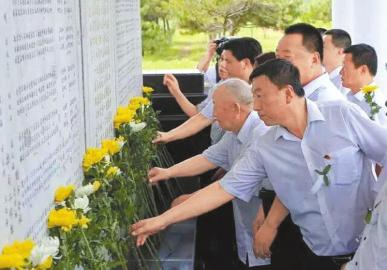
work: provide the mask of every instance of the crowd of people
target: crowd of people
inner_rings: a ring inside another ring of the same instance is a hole
[[[130,233],[137,238],[137,245],[144,244],[148,236],[158,232],[170,225],[208,212],[230,201],[233,205],[238,257],[240,261],[239,269],[318,270],[387,269],[387,183],[387,173],[383,168],[387,163],[387,118],[386,98],[373,80],[377,72],[377,54],[372,46],[365,44],[352,44],[350,35],[345,30],[335,29],[321,32],[310,24],[300,23],[287,27],[274,52],[263,52],[260,43],[252,37],[232,38],[210,43],[206,54],[197,67],[204,72],[215,55],[219,57],[212,88],[202,103],[193,106],[184,95],[175,77],[170,74],[165,75],[164,82],[182,109],[190,118],[183,124],[168,132],[160,132],[154,143],[166,143],[191,136],[211,124],[212,145],[202,153],[168,168],[152,168],[149,172],[149,181],[153,183],[175,177],[192,176],[217,168],[224,170],[212,184],[193,193],[177,198],[170,209],[159,216],[140,221],[130,227]]]

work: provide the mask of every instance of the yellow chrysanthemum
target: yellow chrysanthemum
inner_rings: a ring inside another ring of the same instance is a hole
[[[361,90],[364,94],[371,93],[378,89],[378,86],[374,85],[369,85],[362,87]]]
[[[50,211],[48,218],[48,228],[61,227],[64,231],[68,231],[72,229],[72,227],[78,223],[78,221],[76,217],[76,211],[70,209],[64,208],[57,210],[54,209]]]
[[[113,121],[114,122],[114,126],[117,130],[122,123],[128,123],[132,120],[135,115],[135,111],[132,110],[127,107],[119,106],[117,110],[116,114]]]
[[[78,223],[81,228],[86,229],[88,228],[88,225],[91,220],[92,219],[87,218],[86,216],[82,215],[82,216],[79,220],[78,218]]]
[[[110,166],[106,172],[106,177],[108,177],[108,178],[116,176],[117,175],[121,173],[119,172],[121,172],[119,168],[115,166],[112,166],[111,168]]]
[[[141,106],[144,105],[149,105],[150,103],[149,99],[145,97],[134,97],[130,100],[129,105],[131,105],[136,104]]]
[[[136,112],[138,108],[139,109],[141,106],[141,104],[139,103],[132,103],[134,104],[129,104],[128,107],[129,110]]]
[[[90,167],[99,162],[103,159],[106,154],[107,156],[107,150],[103,148],[88,148],[84,156],[83,163],[83,167],[86,172]]]
[[[143,92],[147,94],[151,93],[155,90],[151,87],[149,87],[143,86]]]
[[[55,202],[61,202],[67,199],[71,194],[74,191],[75,187],[74,185],[69,185],[67,186],[61,186],[56,190],[55,195]]]
[[[1,254],[0,257],[0,269],[16,268],[19,269],[26,265],[26,262],[24,257],[19,254]]]
[[[39,270],[43,270],[50,269],[52,266],[53,260],[52,256],[48,256],[46,260],[42,263],[38,265],[36,269]]]
[[[106,150],[110,155],[113,155],[117,153],[121,150],[122,144],[122,140],[118,139],[104,139],[106,140],[102,140],[101,145],[102,143],[102,148]]]
[[[98,191],[101,186],[101,182],[99,181],[94,181],[92,185],[93,187],[94,192]]]
[[[8,245],[3,248],[2,254],[4,255],[8,255],[17,254],[23,257],[24,259],[29,257],[34,246],[34,242],[32,240],[28,239],[29,240],[21,241],[16,241],[12,244]]]

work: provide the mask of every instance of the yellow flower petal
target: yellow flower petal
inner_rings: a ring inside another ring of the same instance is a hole
[[[68,231],[72,229],[72,227],[78,223],[76,216],[76,211],[71,209],[63,208],[61,209],[57,210],[54,209],[49,212],[48,221],[48,228],[61,227],[64,231]]]
[[[86,217],[87,216],[82,215],[81,219],[78,219],[78,223],[80,227],[81,225],[81,228],[85,229],[88,228],[88,223],[92,220]]]
[[[364,94],[371,93],[378,89],[379,87],[375,85],[367,85],[363,87],[362,86],[361,90]]]
[[[69,185],[67,186],[61,186],[56,190],[55,195],[55,202],[61,202],[67,199],[71,194],[74,191],[75,187],[74,185]]]
[[[92,185],[93,185],[93,188],[94,192],[98,191],[101,185],[101,182],[99,181],[94,181]]]
[[[26,262],[22,255],[18,254],[1,254],[0,257],[0,269],[2,269],[7,268],[5,269],[12,268],[20,268],[26,265]]]
[[[7,245],[3,248],[2,254],[5,255],[18,254],[24,258],[28,258],[29,257],[34,246],[34,242],[32,240],[28,239],[29,240],[21,241],[15,241],[13,244]]]
[[[52,256],[49,256],[45,261],[37,266],[37,270],[43,270],[50,269],[52,266],[53,261]]]
[[[84,156],[83,163],[83,167],[85,171],[89,170],[90,167],[99,162],[103,159],[108,152],[107,151],[105,148],[88,148]]]
[[[151,87],[148,87],[144,86],[143,88],[143,92],[147,94],[151,93],[155,90]]]

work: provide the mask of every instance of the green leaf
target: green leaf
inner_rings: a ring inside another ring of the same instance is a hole
[[[364,219],[365,223],[368,224],[370,223],[372,216],[372,210],[370,209],[368,209],[367,213]]]
[[[315,172],[320,175],[324,175],[324,173],[320,171],[319,172],[316,168],[315,171]]]
[[[330,184],[329,180],[327,176],[328,175],[325,175],[323,176],[324,184],[327,186],[331,185]]]
[[[328,174],[329,170],[330,172],[331,166],[329,163],[326,167],[325,165],[325,169],[324,167],[323,172],[324,175]]]

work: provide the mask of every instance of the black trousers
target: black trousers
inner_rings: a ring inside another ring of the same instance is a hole
[[[277,235],[271,247],[272,256],[271,257],[272,270],[340,270],[341,265],[350,260],[352,254],[340,256],[317,256],[311,251],[304,241],[298,226],[294,224],[289,215],[279,227]],[[275,192],[270,190],[262,189],[259,195],[262,200],[265,215],[266,217],[268,213],[275,197]]]
[[[271,265],[255,266],[250,267],[239,260],[237,261],[239,262],[237,268],[234,269],[237,270],[272,270],[272,269]]]

